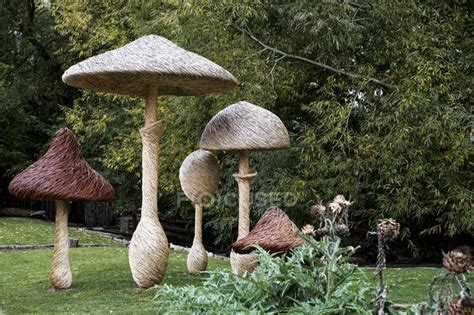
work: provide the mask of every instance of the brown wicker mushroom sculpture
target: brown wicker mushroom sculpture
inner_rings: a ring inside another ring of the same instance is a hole
[[[68,214],[70,201],[107,201],[115,198],[113,187],[97,172],[93,170],[83,157],[78,143],[72,131],[66,128],[61,128],[55,135],[48,150],[43,157],[16,176],[10,183],[8,189],[11,194],[18,198],[41,200],[47,199],[56,201],[56,217],[54,250],[51,269],[51,279],[54,289],[68,289],[72,283],[72,276],[69,263],[68,248]]]
[[[203,204],[211,198],[217,190],[219,179],[219,165],[217,160],[210,152],[203,150],[197,150],[188,155],[182,164],[179,172],[179,176],[182,189],[188,198],[192,201],[195,206],[195,221],[194,238],[193,243],[187,258],[187,268],[190,273],[195,273],[205,271],[207,267],[208,255],[204,247],[202,240],[202,222]]]
[[[157,121],[157,96],[162,95],[200,95],[231,90],[237,88],[237,81],[228,71],[203,57],[183,49],[165,38],[153,34],[138,39],[120,48],[87,59],[69,68],[63,75],[63,81],[73,86],[86,89],[125,95],[146,97],[145,116],[145,126],[140,129],[142,140],[142,195],[141,220],[132,238],[129,249],[129,261],[134,281],[141,287],[147,288],[162,281],[166,271],[169,251],[167,238],[158,218],[157,199],[158,175],[158,157],[159,139],[165,128],[165,121]]]
[[[249,233],[250,215],[250,182],[257,173],[251,170],[249,164],[250,151],[261,150],[281,149],[289,147],[289,137],[287,129],[279,118],[270,111],[247,102],[242,101],[225,108],[214,116],[207,125],[201,137],[200,145],[201,149],[213,151],[240,151],[239,173],[233,174],[239,186],[239,207],[238,240],[244,237]],[[241,275],[252,270],[256,265],[256,258],[252,255],[241,255],[231,252],[231,264],[233,272]]]
[[[272,253],[283,252],[287,252],[295,248],[304,244],[304,240],[295,234],[296,226],[280,208],[274,206],[267,209],[261,217],[251,232],[245,237],[239,240],[231,245],[234,251],[241,254],[245,254],[251,252],[255,246],[259,246]]]

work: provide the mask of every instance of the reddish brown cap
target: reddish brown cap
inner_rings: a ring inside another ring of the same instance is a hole
[[[289,218],[282,209],[274,206],[267,209],[257,223],[251,232],[245,237],[239,240],[231,245],[232,249],[237,253],[244,254],[251,252],[253,247],[257,245],[272,253],[289,251],[296,247],[304,244],[304,240],[295,234],[296,226]]]
[[[115,198],[115,193],[113,188],[104,177],[90,167],[83,157],[79,145],[73,132],[67,128],[62,128],[56,132],[48,150],[41,158],[15,177],[10,183],[8,189],[11,194],[17,198],[43,200],[44,199],[55,200],[78,201],[103,201],[110,200]]]

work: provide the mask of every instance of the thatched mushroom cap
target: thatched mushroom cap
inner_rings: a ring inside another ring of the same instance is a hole
[[[149,35],[140,38],[120,48],[91,57],[67,69],[62,78],[65,83],[80,88],[117,94],[137,96],[145,96],[151,87],[155,88],[159,95],[199,95],[236,89],[238,82],[231,73],[206,58],[181,48],[167,39],[157,35]]]
[[[200,148],[213,151],[224,150],[228,151],[281,149],[289,147],[289,137],[288,132],[282,121],[273,113],[265,109],[244,101],[242,101],[227,107],[216,114],[208,123],[201,137],[200,144]]]
[[[273,206],[266,210],[253,229],[247,236],[239,240],[231,245],[232,249],[237,253],[244,254],[251,252],[253,247],[257,245],[272,253],[289,251],[296,247],[304,244],[304,240],[297,236],[294,231],[297,227],[284,212],[283,210],[275,206]]]
[[[103,201],[110,200],[115,198],[115,193],[113,188],[104,177],[90,167],[83,157],[78,143],[74,134],[67,128],[62,128],[56,132],[48,150],[41,158],[15,177],[10,183],[8,189],[11,194],[18,198],[42,200],[44,199],[55,200],[78,201]]]
[[[206,198],[210,198],[218,190],[219,176],[219,165],[217,160],[212,153],[204,150],[197,150],[188,155],[181,165],[179,172],[179,176],[182,189],[188,198],[194,203],[203,204]]]

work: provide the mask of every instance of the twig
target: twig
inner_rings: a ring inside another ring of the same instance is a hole
[[[308,63],[319,67],[335,73],[347,76],[354,79],[362,79],[368,82],[372,82],[380,85],[390,89],[394,89],[396,87],[380,80],[372,77],[357,73],[348,72],[307,58],[298,55],[290,54],[276,48],[270,46],[266,44],[254,36],[252,32],[248,28],[246,29],[242,28],[235,24],[231,24],[232,27],[240,31],[245,34],[251,39],[257,43],[264,48],[287,58],[293,59]]]

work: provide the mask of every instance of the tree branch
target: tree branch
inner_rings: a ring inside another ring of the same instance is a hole
[[[251,39],[265,49],[263,50],[269,50],[282,56],[286,58],[297,60],[314,65],[332,72],[349,77],[355,79],[361,79],[378,84],[387,88],[392,89],[396,87],[380,80],[372,77],[357,73],[348,72],[340,69],[335,68],[330,66],[307,58],[292,54],[287,53],[276,48],[270,46],[266,44],[254,36],[252,32],[248,29],[242,28],[235,24],[231,24],[232,27],[240,31],[245,34]]]

